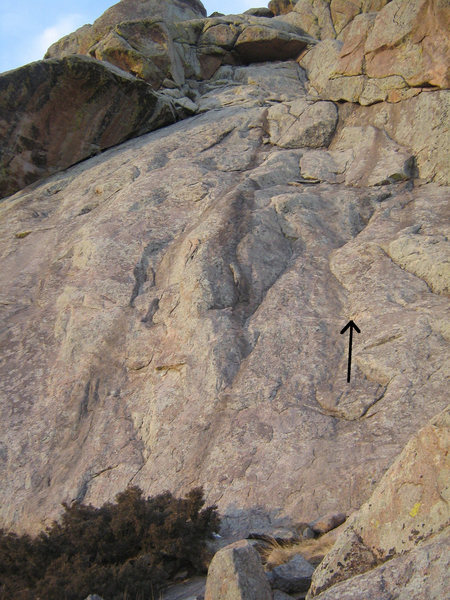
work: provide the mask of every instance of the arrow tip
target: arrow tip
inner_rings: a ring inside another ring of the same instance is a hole
[[[341,331],[341,332],[339,333],[344,334],[349,327],[353,328],[358,333],[360,333],[360,331],[359,327],[355,324],[353,320],[350,320],[346,325]]]

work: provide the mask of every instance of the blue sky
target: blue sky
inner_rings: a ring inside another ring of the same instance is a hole
[[[9,70],[41,58],[50,44],[84,24],[91,23],[109,7],[116,3],[113,0],[50,0],[0,0],[0,72]],[[204,4],[208,14],[217,11],[229,14],[242,12],[251,7],[267,6],[268,1],[254,0],[205,0]]]

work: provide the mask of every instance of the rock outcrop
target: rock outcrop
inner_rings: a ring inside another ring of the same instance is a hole
[[[54,44],[46,54],[46,59],[0,76],[0,132],[2,140],[0,147],[0,198],[8,195],[38,179],[56,172],[117,144],[197,112],[198,81],[210,79],[222,64],[238,64],[296,58],[313,39],[296,26],[282,21],[249,15],[209,18],[192,18],[206,16],[201,3],[196,0],[171,0],[162,4],[156,0],[124,0],[107,11],[91,26],[85,26]],[[164,95],[157,95],[152,90],[161,90]]]
[[[149,85],[110,65],[82,56],[68,56],[64,58],[36,62],[0,76],[0,197],[4,197],[45,176],[62,170],[78,162],[131,138],[174,122],[176,118],[175,106],[168,98],[155,93]]]
[[[401,555],[374,569],[332,587],[317,596],[317,600],[371,600],[388,600],[393,597],[399,600],[440,600],[447,596],[450,583],[449,573],[450,567],[449,554],[450,546],[448,533]]]
[[[321,592],[337,583],[369,571],[375,566],[394,559],[394,565],[389,564],[371,573],[362,580],[371,592],[367,597],[374,598],[384,576],[393,589],[413,563],[425,564],[427,553],[431,553],[429,564],[434,566],[432,572],[423,573],[423,581],[417,571],[405,579],[405,597],[414,590],[414,597],[438,597],[436,588],[431,596],[424,592],[430,587],[433,573],[443,576],[442,589],[446,589],[443,581],[448,580],[448,554],[450,526],[449,496],[450,466],[448,460],[448,453],[450,445],[450,410],[446,409],[413,437],[398,458],[384,476],[370,499],[349,519],[343,532],[314,575],[310,596],[322,598]],[[324,598],[354,598],[339,586],[330,595],[324,594]],[[353,587],[361,590],[360,584],[353,581]]]
[[[450,8],[447,3],[436,0],[414,0],[407,3],[403,0],[369,3],[365,5],[365,11],[361,13],[336,12],[332,20],[333,7],[338,4],[357,9],[357,3],[332,1],[330,6],[324,1],[323,11],[330,10],[327,31],[317,31],[305,25],[305,30],[324,39],[306,54],[302,63],[308,72],[311,87],[321,98],[338,101],[358,102],[367,105],[382,101],[399,102],[417,94],[423,86],[429,87],[448,88],[450,80],[448,58],[450,51],[448,32],[450,21]],[[380,4],[386,4],[379,12],[367,12],[375,7],[380,8]],[[304,8],[301,0],[294,9],[301,12]],[[333,29],[338,33],[337,39],[330,33]]]
[[[123,1],[102,18],[53,46],[47,59],[2,76],[2,195],[34,183],[0,202],[1,312],[0,417],[0,526],[34,532],[59,515],[61,501],[101,504],[132,483],[151,495],[167,489],[178,495],[203,484],[208,503],[217,503],[224,520],[222,534],[226,539],[308,523],[311,538],[318,515],[356,513],[314,577],[311,594],[325,598],[354,598],[354,585],[377,590],[387,575],[420,598],[447,564],[437,557],[445,541],[443,496],[444,416],[417,432],[448,405],[449,279],[447,81],[442,65],[443,36],[436,25],[436,52],[431,52],[433,19],[444,22],[446,6],[432,1],[404,3],[400,8],[402,37],[379,41],[392,24],[394,1],[299,0],[289,13],[287,3],[277,3],[278,17],[235,16],[206,18],[200,2],[164,2],[166,13],[151,12],[158,3]],[[347,340],[338,332],[353,318],[362,332],[354,340],[351,382],[347,383]],[[239,553],[251,554],[248,544],[231,551],[230,565]],[[410,57],[401,74],[393,73],[402,55]],[[398,461],[390,466],[414,434]],[[409,573],[414,560],[418,574]]]

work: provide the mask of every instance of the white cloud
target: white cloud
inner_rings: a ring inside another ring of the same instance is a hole
[[[83,16],[79,14],[71,14],[62,17],[53,25],[47,28],[35,38],[32,44],[34,53],[38,58],[42,58],[49,46],[65,35],[72,32],[85,23]]]

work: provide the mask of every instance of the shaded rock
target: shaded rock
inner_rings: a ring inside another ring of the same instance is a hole
[[[245,11],[244,14],[246,14],[257,17],[261,17],[270,18],[274,17],[274,15],[273,11],[269,8],[262,7],[258,7],[256,8],[252,8]]]
[[[293,596],[289,595],[284,592],[280,590],[273,590],[273,600],[292,600],[293,598]]]
[[[447,409],[419,431],[410,441],[385,475],[369,500],[355,513],[350,517],[345,528],[332,549],[315,572],[310,593],[312,598],[339,582],[370,570],[373,566],[411,549],[444,530],[450,524],[450,515],[447,498],[449,493],[447,457],[449,442],[450,411]]]
[[[205,600],[272,600],[272,594],[262,566],[260,558],[257,552],[248,541],[242,540],[224,548],[215,555],[209,567],[205,595]]]
[[[312,522],[310,526],[314,533],[319,534],[324,534],[338,527],[346,521],[347,516],[343,513],[331,513],[320,518]]]
[[[87,57],[72,56],[59,60],[40,61],[4,74],[0,78],[0,125],[1,145],[0,196],[5,196],[38,179],[65,168],[105,149],[174,121],[176,114],[170,101],[159,96],[145,83],[134,79],[126,73]]]
[[[317,596],[317,600],[359,600],[363,598],[370,600],[388,600],[394,597],[399,600],[440,600],[446,597],[450,584],[449,572],[450,568],[450,538],[448,532],[432,541],[392,559],[367,573],[354,577],[332,587]]]
[[[287,593],[304,592],[308,590],[310,586],[312,576],[314,572],[314,567],[298,553],[287,563],[278,566],[266,574],[272,588],[275,588]]]
[[[348,185],[365,186],[385,185],[397,181],[406,180],[412,176],[414,161],[410,153],[388,138],[385,132],[373,127],[345,127],[332,143],[331,150],[305,153],[299,162],[302,176],[307,179],[313,179],[337,183],[344,182]]]
[[[103,600],[103,598],[96,594],[91,594],[84,600]]]
[[[206,581],[206,577],[195,577],[185,582],[169,586],[161,594],[161,600],[203,600],[205,591]]]
[[[297,0],[270,0],[268,6],[271,11],[274,15],[280,15],[288,13],[293,10]]]
[[[297,32],[292,32],[276,28],[259,25],[248,25],[239,36],[235,44],[235,49],[243,60],[247,62],[263,62],[269,60],[284,60],[297,57],[306,46],[313,41],[308,35]]]
[[[335,105],[329,102],[312,102],[306,99],[299,99],[293,102],[276,105],[270,108],[267,115],[268,125],[268,132],[271,143],[284,148],[298,148],[305,147],[316,148],[326,146],[330,143],[336,127],[338,114]]]
[[[305,539],[314,539],[315,537],[315,533],[311,527],[306,527],[303,531],[302,533],[302,537]]]

